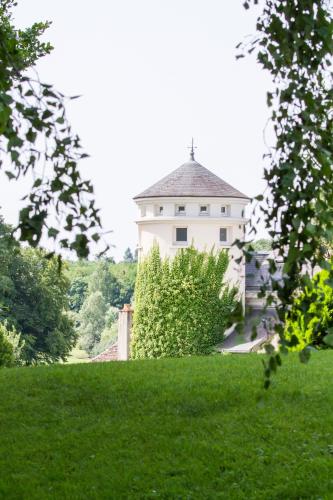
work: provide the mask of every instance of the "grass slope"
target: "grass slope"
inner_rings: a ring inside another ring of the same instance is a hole
[[[271,390],[263,393],[260,388],[262,372],[260,356],[220,356],[166,360],[13,369],[0,371],[0,498],[11,499],[159,498],[174,499],[306,499],[333,498],[333,352],[314,353],[309,366],[301,365],[295,356],[288,356]]]

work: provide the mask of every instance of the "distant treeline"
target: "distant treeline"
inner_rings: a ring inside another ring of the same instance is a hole
[[[79,344],[92,354],[107,345],[115,335],[115,324],[117,317],[117,310],[132,299],[136,274],[136,262],[132,253],[128,248],[125,253],[123,262],[115,264],[112,258],[94,261],[81,260],[76,262],[63,262],[60,269],[57,257],[48,257],[46,252],[40,249],[24,248],[12,237],[12,228],[0,217],[0,365],[47,363],[65,360],[75,345]],[[98,325],[93,319],[98,317]]]

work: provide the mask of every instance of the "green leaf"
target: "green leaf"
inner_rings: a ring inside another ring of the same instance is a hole
[[[53,238],[55,239],[59,233],[59,232],[60,231],[55,228],[52,227],[48,229],[48,237]]]
[[[37,188],[37,187],[41,186],[42,182],[42,180],[43,179],[40,178],[36,179],[33,185],[33,188]]]
[[[15,179],[16,177],[13,173],[9,171],[5,171],[5,173],[9,179],[10,180]]]

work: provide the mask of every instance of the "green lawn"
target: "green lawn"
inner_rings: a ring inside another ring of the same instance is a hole
[[[66,362],[66,363],[71,364],[82,363],[86,363],[90,361],[90,359],[88,353],[84,350],[78,348],[74,348],[71,352]]]
[[[125,499],[129,498],[198,499],[333,499],[333,352],[314,353],[308,366],[301,365],[295,356],[288,356],[270,391],[261,391],[262,375],[261,361],[258,355],[224,356],[103,364],[61,365],[49,367],[6,369],[0,370],[0,499]]]

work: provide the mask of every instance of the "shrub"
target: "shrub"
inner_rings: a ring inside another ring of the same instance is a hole
[[[131,348],[133,358],[180,356],[194,354],[203,354],[211,352],[214,345],[223,340],[223,334],[229,323],[229,319],[237,303],[236,298],[237,290],[223,284],[223,278],[228,265],[228,256],[225,251],[214,253],[200,252],[193,248],[181,249],[173,259],[161,260],[159,249],[156,245],[147,257],[140,263],[135,288],[135,309],[133,321],[132,341]]]
[[[325,342],[325,338],[333,327],[333,288],[326,282],[329,277],[329,271],[323,270],[315,275],[311,283],[300,296],[295,299],[293,306],[286,319],[285,332],[286,339],[291,343],[291,350],[301,350],[305,347],[310,345],[318,347],[329,347],[328,343]]]
[[[17,333],[15,329],[9,329],[6,323],[0,323],[0,367],[8,367],[13,366],[20,363],[20,357],[22,349],[24,342],[21,342],[21,337],[19,333]]]

